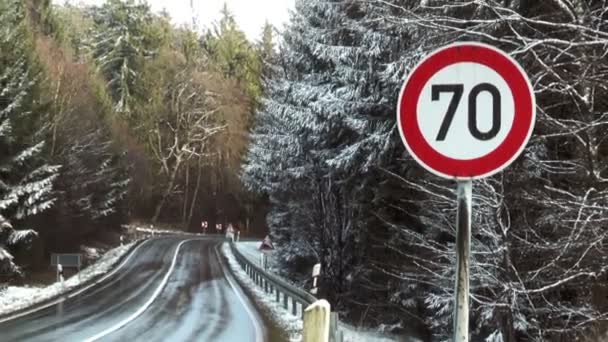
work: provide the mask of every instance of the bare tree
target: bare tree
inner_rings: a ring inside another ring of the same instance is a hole
[[[607,173],[605,127],[608,123],[607,50],[608,46],[607,5],[605,1],[422,1],[414,8],[404,6],[402,1],[378,1],[368,2],[394,11],[384,20],[401,24],[419,32],[423,52],[457,40],[474,40],[486,42],[506,50],[524,66],[532,81],[536,93],[538,118],[535,134],[523,157],[503,174],[475,183],[474,207],[472,293],[474,335],[487,341],[554,340],[572,340],[590,333],[597,324],[606,318],[606,309],[593,303],[594,289],[606,276],[606,217],[608,206],[606,181]],[[426,320],[436,335],[445,338],[451,333],[445,328],[451,312],[455,256],[453,252],[455,204],[453,186],[430,176],[417,180],[402,177],[402,182],[420,194],[423,199],[401,204],[405,211],[413,207],[420,208],[420,229],[394,224],[401,238],[390,246],[410,262],[404,263],[414,267],[386,270],[407,283],[418,288],[410,296],[423,296],[425,309],[430,313]]]
[[[202,80],[204,75],[187,68],[175,76],[175,80],[167,85],[165,92],[167,103],[166,111],[156,123],[156,127],[149,135],[150,145],[157,161],[161,167],[160,171],[167,179],[162,196],[156,207],[152,221],[157,222],[160,214],[168,198],[176,192],[177,176],[190,161],[195,160],[200,163],[204,160],[207,143],[212,136],[222,131],[225,127],[216,123],[214,116],[219,110],[215,104],[215,94],[204,87]]]

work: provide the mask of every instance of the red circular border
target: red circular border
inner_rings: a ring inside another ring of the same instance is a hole
[[[530,136],[535,117],[533,92],[529,81],[520,66],[505,54],[491,47],[480,44],[462,43],[446,47],[435,52],[420,63],[412,72],[401,91],[398,112],[398,121],[403,141],[412,155],[425,166],[438,175],[451,178],[479,178],[491,175],[501,170],[519,155]],[[430,146],[422,134],[417,118],[418,114],[417,107],[419,97],[424,87],[431,77],[450,64],[469,62],[482,64],[496,71],[505,81],[512,91],[515,108],[514,119],[511,130],[501,144],[491,152],[481,157],[468,160],[461,160],[448,157],[440,153]]]

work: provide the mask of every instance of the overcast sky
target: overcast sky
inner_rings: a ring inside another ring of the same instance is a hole
[[[231,11],[235,16],[238,23],[241,28],[251,40],[256,40],[260,37],[263,24],[267,20],[280,29],[283,24],[287,22],[289,17],[288,10],[293,9],[295,0],[192,0],[194,3],[194,13],[198,16],[199,26],[208,27],[219,18],[219,13],[225,1]],[[156,13],[165,8],[173,19],[175,24],[191,23],[193,15],[190,4],[190,0],[147,0]],[[53,0],[54,3],[61,4],[67,2],[75,4],[81,3],[86,4],[94,4],[98,5],[104,2],[104,0]]]

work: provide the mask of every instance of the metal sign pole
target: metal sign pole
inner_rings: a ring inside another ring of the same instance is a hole
[[[454,314],[454,342],[467,342],[469,335],[468,331],[469,325],[469,288],[471,224],[472,196],[472,180],[458,181],[457,190],[457,218],[456,259],[457,265],[455,291]]]
[[[397,124],[402,141],[410,155],[425,169],[442,178],[458,181],[458,205],[456,236],[456,267],[454,301],[454,342],[469,342],[469,290],[472,194],[472,180],[490,177],[507,167],[521,154],[533,133],[536,115],[536,104],[533,86],[523,68],[509,54],[490,45],[474,42],[457,42],[438,49],[424,57],[410,72],[400,91],[396,114]],[[492,129],[480,131],[477,120],[482,115],[492,122]],[[457,122],[451,119],[458,113],[466,112],[468,119]],[[481,93],[492,96],[492,101],[477,101]],[[446,106],[447,96],[452,93],[450,103]],[[475,78],[459,76],[473,74]],[[419,115],[419,113],[436,113],[432,115]]]

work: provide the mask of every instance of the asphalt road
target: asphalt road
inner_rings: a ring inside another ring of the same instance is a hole
[[[192,341],[261,342],[265,335],[264,323],[232,277],[216,249],[220,244],[220,240],[177,237],[165,237],[147,241],[138,248],[125,266],[104,282],[58,305],[0,324],[0,341],[146,341]]]

